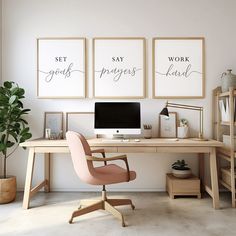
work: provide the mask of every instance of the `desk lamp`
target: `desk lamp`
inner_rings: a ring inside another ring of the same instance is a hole
[[[207,139],[204,139],[203,136],[203,107],[190,105],[180,104],[175,103],[171,103],[167,101],[165,106],[159,114],[168,117],[169,117],[169,114],[168,107],[178,108],[183,109],[194,110],[199,111],[200,115],[200,126],[199,137],[197,138],[195,138],[195,140],[202,141],[207,141]]]

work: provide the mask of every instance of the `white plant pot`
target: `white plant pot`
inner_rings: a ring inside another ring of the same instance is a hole
[[[189,178],[192,174],[192,173],[191,169],[187,170],[177,170],[172,168],[172,172],[173,176],[177,177],[178,178]]]
[[[188,138],[189,136],[189,127],[178,127],[177,130],[177,134],[178,138]]]

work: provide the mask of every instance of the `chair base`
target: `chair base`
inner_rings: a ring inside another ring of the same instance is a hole
[[[73,218],[92,212],[98,210],[102,209],[107,211],[120,220],[121,220],[122,226],[125,227],[124,217],[123,216],[114,206],[129,205],[131,205],[131,207],[134,211],[135,207],[130,199],[107,199],[106,195],[106,191],[102,191],[102,199],[100,200],[81,200],[79,209],[73,212],[70,220],[69,221],[70,225],[73,221]]]

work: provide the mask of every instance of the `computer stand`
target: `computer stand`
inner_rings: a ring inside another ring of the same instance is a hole
[[[125,135],[121,134],[113,134],[112,139],[116,139],[114,140],[120,139],[118,140],[122,139],[121,140],[125,139]]]

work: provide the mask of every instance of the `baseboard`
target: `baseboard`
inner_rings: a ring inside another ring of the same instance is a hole
[[[111,188],[107,187],[107,190],[111,192],[164,192],[167,190],[163,188],[134,188],[130,189],[118,188]],[[53,188],[52,187],[51,192],[99,192],[101,191],[101,187],[97,187],[99,188]],[[17,191],[20,192],[24,191],[24,189],[22,188],[18,188]],[[42,189],[41,191],[43,192],[44,190]]]

